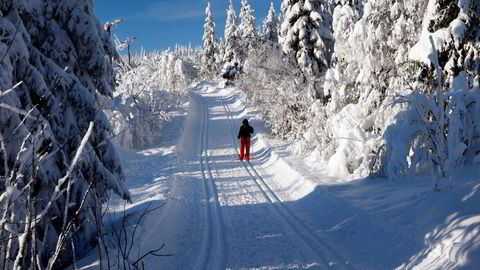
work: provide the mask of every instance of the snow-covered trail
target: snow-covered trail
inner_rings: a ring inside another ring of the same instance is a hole
[[[256,122],[254,113],[247,115],[239,90],[232,88],[222,89],[212,82],[202,82],[191,88],[188,112],[179,112],[165,129],[162,144],[157,147],[137,152],[124,149],[122,153],[133,203],[112,202],[105,220],[108,235],[114,236],[108,242],[113,270],[118,263],[118,241],[115,237],[115,229],[120,232],[125,219],[125,230],[130,248],[129,259],[132,263],[147,252],[163,247],[157,254],[172,254],[168,257],[148,256],[142,260],[145,269],[362,269],[391,269],[408,259],[416,246],[408,234],[399,231],[325,189],[322,185],[316,185],[298,172],[309,173],[298,164],[292,165],[280,156],[281,149],[270,145],[262,138],[264,131],[260,123]],[[257,131],[252,141],[252,160],[248,162],[238,161],[237,131],[244,117],[250,118]],[[82,269],[98,269],[98,257],[95,251],[81,261]],[[136,224],[145,210],[162,206],[142,218],[137,229]],[[130,236],[135,232],[133,243]],[[308,175],[313,179],[318,176]]]
[[[185,257],[174,256],[165,259],[166,269],[178,268],[187,269],[263,268],[272,269],[301,268],[312,268],[355,269],[344,257],[325,241],[290,208],[283,201],[267,181],[271,176],[262,167],[260,161],[242,162],[236,159],[238,154],[236,136],[236,131],[241,120],[238,113],[232,112],[229,107],[234,100],[225,98],[213,84],[203,83],[192,89],[190,107],[182,137],[178,145],[178,173],[172,184],[173,193],[178,193],[173,197],[183,197],[183,201],[192,202],[185,208],[165,211],[175,218],[182,214],[194,228],[174,226],[176,236],[168,239],[176,239],[177,243],[171,243],[172,249],[167,246],[166,251],[176,254],[189,254]],[[168,226],[160,225],[160,231]],[[177,211],[185,212],[180,215]]]
[[[244,162],[238,160],[238,142],[236,134],[245,114],[244,107],[232,91],[218,88],[215,83],[201,82],[191,89],[188,113],[184,118],[182,131],[168,132],[168,146],[143,151],[134,156],[126,155],[128,170],[132,170],[132,163],[137,169],[129,179],[134,199],[134,206],[127,207],[138,213],[152,200],[158,199],[166,205],[159,211],[151,214],[142,221],[141,230],[136,237],[140,248],[138,254],[142,254],[166,244],[161,253],[174,255],[169,257],[147,257],[144,261],[146,269],[356,269],[386,269],[380,257],[397,252],[404,247],[396,235],[386,231],[375,221],[343,201],[301,179],[278,159],[272,159],[272,149],[255,136],[252,142],[252,161]],[[367,239],[374,245],[390,242],[395,244],[396,248],[380,253],[370,246],[364,251],[361,245]],[[361,230],[360,237],[353,235],[355,230]],[[175,158],[164,159],[174,153]],[[377,234],[384,234],[380,239]]]

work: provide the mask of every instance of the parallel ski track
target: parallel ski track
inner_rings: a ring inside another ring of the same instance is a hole
[[[208,107],[203,98],[196,93],[192,93],[192,98],[196,99],[202,110],[202,119],[200,151],[199,159],[206,200],[206,222],[207,226],[200,257],[199,258],[197,263],[198,269],[225,269],[226,262],[225,257],[226,244],[225,239],[225,227],[220,209],[218,197],[218,193],[210,167],[208,155],[209,117]]]
[[[357,269],[351,265],[331,246],[327,242],[323,240],[297,217],[283,202],[260,175],[251,163],[248,161],[246,162],[241,162],[247,172],[263,195],[276,211],[296,234],[300,236],[303,241],[319,258],[326,268],[332,267],[331,260],[329,260],[324,256],[328,254],[330,258],[334,258],[341,265],[336,265],[345,269]],[[232,142],[232,143],[238,156],[238,146],[235,140],[233,125],[233,121],[230,109],[224,100],[222,100],[223,106],[227,115]]]

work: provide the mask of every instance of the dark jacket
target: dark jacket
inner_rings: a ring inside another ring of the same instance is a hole
[[[244,123],[240,128],[238,135],[238,139],[243,138],[250,138],[254,131],[253,127],[251,127],[248,123]]]

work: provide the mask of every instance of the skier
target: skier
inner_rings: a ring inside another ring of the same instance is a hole
[[[250,126],[247,119],[244,119],[243,122],[242,126],[240,128],[238,135],[238,139],[240,139],[240,152],[239,159],[242,160],[245,158],[245,160],[249,160],[250,156],[250,152],[251,136],[254,132],[254,128]]]

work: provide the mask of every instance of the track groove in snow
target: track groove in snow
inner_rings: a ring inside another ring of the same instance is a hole
[[[194,269],[217,269],[223,265],[227,269],[283,269],[290,268],[315,269],[321,268],[338,269],[335,263],[322,262],[285,220],[270,199],[262,193],[262,188],[258,186],[250,172],[241,166],[245,166],[228,153],[234,147],[229,143],[230,133],[228,116],[222,105],[222,96],[218,94],[216,87],[206,84],[192,89],[192,106],[197,109],[190,112],[196,113],[198,120],[203,128],[199,128],[202,143],[200,146],[202,155],[200,160],[202,175],[209,183],[209,196],[212,207],[208,218],[213,220],[206,223],[213,228],[208,228],[204,235],[210,235],[211,239],[201,244],[199,262]],[[213,214],[219,209],[218,218]],[[215,172],[215,179],[212,172],[213,167]],[[215,228],[216,224],[223,227]],[[212,259],[212,253],[216,259]]]
[[[208,106],[200,95],[192,94],[192,96],[200,105],[202,113],[202,129],[201,133],[200,162],[201,172],[204,186],[206,201],[207,228],[202,246],[202,254],[200,255],[198,265],[199,269],[225,269],[225,257],[224,253],[225,249],[225,243],[224,224],[222,220],[222,216],[219,208],[218,193],[210,167],[208,155],[209,117]]]

